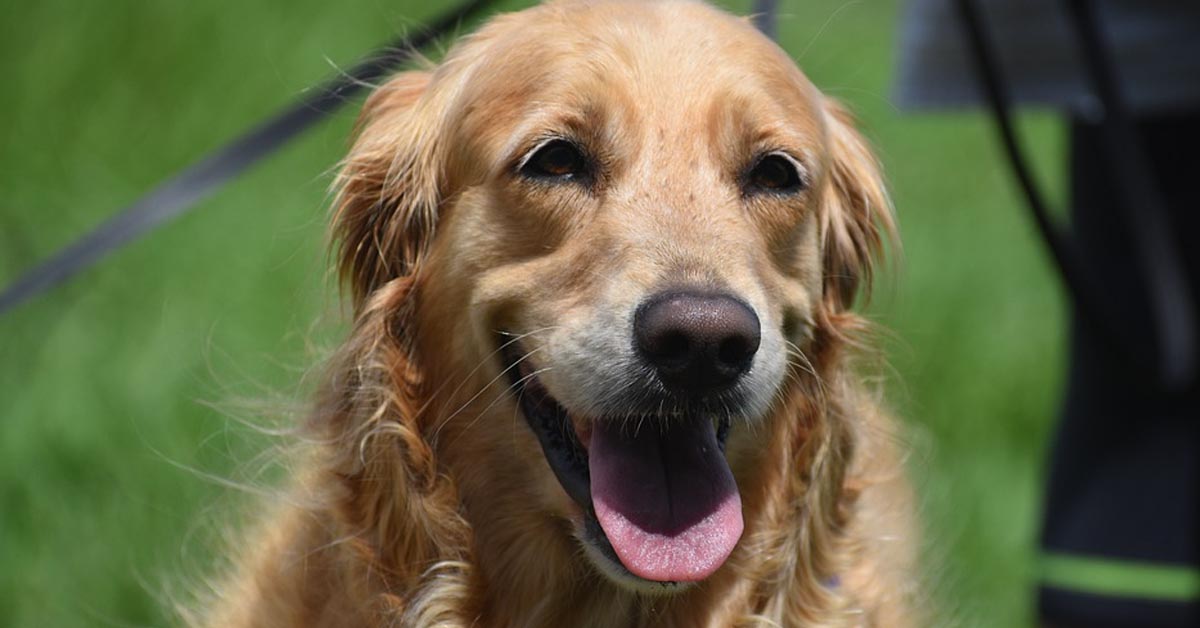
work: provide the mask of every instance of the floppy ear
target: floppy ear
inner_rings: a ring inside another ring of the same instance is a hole
[[[356,312],[361,311],[366,297],[393,278],[412,275],[432,237],[439,205],[443,163],[442,142],[437,141],[442,129],[441,113],[444,109],[431,93],[431,74],[424,72],[407,72],[397,76],[378,89],[367,99],[357,125],[357,137],[335,182],[333,233],[341,278],[350,288]]]
[[[884,238],[896,242],[894,217],[879,165],[866,141],[855,128],[852,115],[838,102],[825,97],[826,130],[830,153],[829,175],[823,201],[821,218],[824,252],[824,300],[832,314],[850,308],[859,289],[869,294],[874,262],[882,255]]]
[[[427,72],[410,72],[396,76],[368,97],[358,123],[357,137],[337,177],[333,229],[341,278],[352,293],[356,322],[351,336],[335,359],[313,423],[329,452],[329,475],[337,489],[336,511],[344,536],[339,539],[353,550],[361,568],[352,568],[352,587],[389,593],[380,596],[385,613],[424,618],[393,621],[399,625],[430,625],[427,614],[462,608],[466,602],[445,600],[466,591],[469,527],[459,515],[459,502],[453,482],[439,472],[434,450],[423,429],[428,397],[420,357],[410,344],[405,317],[410,316],[417,269],[431,241],[444,189],[446,94]]]

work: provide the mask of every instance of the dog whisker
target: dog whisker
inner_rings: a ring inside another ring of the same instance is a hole
[[[447,396],[451,398],[458,394],[462,387],[481,369],[491,364],[493,360],[507,348],[512,345],[534,335],[558,329],[561,327],[554,324],[554,326],[547,326],[531,330],[522,334],[515,334],[505,331],[498,331],[498,335],[507,336],[506,340],[481,360],[475,367],[459,380],[458,385]],[[421,408],[422,413],[433,403],[450,382],[446,381],[429,395],[429,398]]]
[[[491,387],[497,381],[508,375],[509,371],[518,368],[520,364],[536,353],[542,350],[542,346],[526,352],[511,364],[506,367],[501,371],[454,411],[441,420],[431,435],[430,439],[435,442],[442,429],[454,418]]]
[[[521,389],[525,383],[533,379],[538,375],[552,370],[551,367],[543,367],[523,376],[515,381],[498,394],[493,399],[487,406],[478,412],[471,422],[462,428],[461,433],[465,433],[478,423],[480,419],[484,417],[492,407],[506,396],[515,390]],[[446,445],[450,446],[451,442]]]

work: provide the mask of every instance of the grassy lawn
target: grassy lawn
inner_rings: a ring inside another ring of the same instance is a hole
[[[267,420],[237,403],[241,399],[303,401],[305,373],[343,333],[342,311],[328,274],[324,242],[329,171],[344,150],[355,107],[351,106],[182,218],[122,251],[64,286],[0,319],[0,627],[168,625],[171,599],[198,586],[213,563],[212,547],[241,497],[227,482],[269,481],[272,469],[260,467],[271,441],[241,422]],[[934,596],[948,625],[1006,627],[1031,625],[1030,591],[1042,459],[1062,380],[1064,307],[1052,273],[1000,160],[987,120],[977,114],[917,116],[898,113],[888,99],[897,7],[892,1],[786,0],[780,38],[818,85],[856,109],[884,159],[899,210],[905,247],[903,262],[886,274],[872,306],[873,317],[888,330],[892,402],[913,428],[913,462],[928,530]],[[149,187],[301,94],[305,88],[438,9],[427,2],[383,0],[235,2],[41,0],[0,8],[0,64],[7,86],[0,93],[0,285],[88,229]],[[1057,183],[1062,150],[1059,128],[1049,117],[1024,120],[1026,135],[1049,181]]]

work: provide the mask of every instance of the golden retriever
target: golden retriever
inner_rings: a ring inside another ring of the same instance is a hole
[[[849,363],[864,322],[850,310],[894,224],[876,161],[844,110],[814,87],[782,51],[747,22],[695,1],[559,1],[494,19],[456,45],[435,69],[398,74],[366,101],[356,140],[338,178],[334,224],[340,268],[355,310],[353,331],[331,365],[309,428],[316,444],[287,503],[238,549],[238,565],[200,622],[215,626],[677,627],[774,626],[904,626],[912,624],[913,552],[909,497],[888,420]]]

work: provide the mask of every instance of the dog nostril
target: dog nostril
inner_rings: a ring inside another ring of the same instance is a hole
[[[667,363],[679,363],[686,360],[690,351],[690,343],[686,333],[681,330],[671,330],[661,336],[653,353],[655,358]]]
[[[733,336],[722,341],[719,346],[718,355],[718,359],[725,367],[740,367],[747,359],[753,355],[754,351],[750,349],[750,343],[748,338],[744,336]]]

